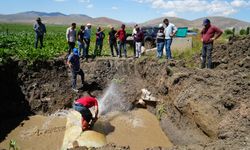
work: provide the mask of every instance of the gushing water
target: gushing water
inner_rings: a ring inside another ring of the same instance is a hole
[[[116,83],[112,82],[111,83],[103,95],[99,100],[98,98],[99,105],[100,115],[104,115],[110,112],[117,111],[127,111],[129,110],[131,106],[125,98],[122,93],[119,89],[119,87]]]

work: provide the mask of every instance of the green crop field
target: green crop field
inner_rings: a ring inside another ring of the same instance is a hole
[[[0,62],[4,62],[5,58],[12,57],[27,61],[32,62],[36,60],[46,60],[54,58],[67,53],[68,45],[66,39],[66,30],[69,26],[51,25],[46,25],[47,31],[44,40],[44,48],[40,49],[34,49],[35,34],[33,30],[33,24],[0,24]],[[110,51],[108,43],[108,33],[110,29],[105,28],[104,32],[106,36],[104,40],[102,55],[105,56],[110,56]],[[92,32],[90,50],[90,56],[93,52],[95,47],[95,37],[96,27],[92,27]],[[128,54],[132,54],[131,48],[128,48]],[[127,29],[127,33],[131,33],[132,29]],[[77,31],[79,30],[79,26],[77,26]],[[77,43],[76,46],[77,48]]]
[[[46,25],[47,29],[47,32],[45,36],[44,43],[45,48],[39,49],[34,49],[35,34],[33,30],[33,24],[0,24],[0,63],[4,63],[9,57],[15,58],[23,60],[26,60],[31,63],[36,60],[48,60],[63,55],[67,53],[68,45],[66,41],[66,30],[69,26],[57,25]],[[174,52],[173,50],[173,55],[175,59],[192,60],[194,55],[200,54],[201,48],[200,35],[193,38],[193,48],[180,53],[181,52]],[[108,36],[109,28],[105,27],[104,32],[106,36],[103,47],[102,56],[110,56],[110,49],[108,43]],[[90,50],[89,54],[92,55],[95,47],[95,38],[96,27],[92,27],[92,32]],[[226,40],[225,36],[222,36],[216,43],[224,43]],[[128,46],[127,48],[129,57],[133,55],[132,48]],[[128,28],[126,33],[131,33],[133,28]],[[148,54],[151,57],[155,57],[154,53]],[[79,29],[79,25],[77,25],[77,32]]]

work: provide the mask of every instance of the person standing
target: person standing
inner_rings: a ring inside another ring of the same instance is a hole
[[[117,43],[116,36],[115,35],[117,31],[113,29],[115,28],[113,27],[111,27],[111,31],[110,29],[108,40],[110,47],[112,57],[115,57],[113,49],[115,49],[116,53],[117,57],[118,56],[118,52]]]
[[[38,21],[34,24],[33,28],[35,32],[36,36],[35,34],[35,46],[36,50],[38,46],[38,41],[40,41],[40,50],[43,46],[43,42],[44,36],[46,33],[46,28],[44,24],[42,22],[40,17],[39,17],[35,20]]]
[[[98,102],[96,98],[94,97],[88,96],[84,96],[86,97],[82,97],[76,100],[73,105],[73,109],[77,111],[81,114],[82,118],[82,129],[83,131],[88,129],[92,127],[97,120],[98,118]],[[92,115],[91,110],[90,112],[89,108],[94,107],[94,115]]]
[[[91,25],[89,22],[86,26],[84,33],[84,40],[86,44],[84,55],[84,56],[87,60],[89,55],[89,50],[91,38]]]
[[[136,41],[136,54],[135,58],[140,58],[141,56],[141,52],[142,42],[144,38],[144,34],[141,30],[139,26],[137,26],[136,29],[136,35],[134,37],[135,43]]]
[[[207,60],[207,68],[212,69],[212,58],[213,42],[220,37],[223,32],[222,30],[215,26],[211,25],[210,20],[208,19],[204,19],[203,21],[203,25],[204,27],[201,32],[202,50],[202,61],[201,68],[205,68],[206,62],[206,58]]]
[[[75,31],[76,27],[76,23],[72,23],[71,26],[72,27],[67,28],[66,33],[66,39],[68,43],[69,47],[68,51],[68,55],[70,55],[72,51],[75,47],[76,37],[76,29]]]
[[[71,69],[72,77],[72,90],[76,92],[78,92],[77,85],[77,75],[80,75],[81,76],[82,86],[84,86],[84,73],[82,69],[80,67],[80,61],[79,52],[77,48],[74,48],[73,51],[73,53],[69,55],[67,63],[70,69]]]
[[[105,31],[100,28],[102,27],[98,27],[97,29],[96,36],[96,43],[94,52],[94,56],[101,56],[103,44],[103,40],[105,37],[105,35],[103,31]]]
[[[80,28],[80,30],[79,30],[77,35],[78,41],[79,56],[83,58],[84,58],[85,44],[86,46],[84,39],[83,38],[84,34],[85,26],[82,25]]]
[[[138,24],[136,24],[133,29],[132,33],[133,41],[133,47],[134,53],[134,57],[136,57],[136,45],[135,36],[137,32],[136,28],[138,27]]]
[[[121,29],[117,31],[116,36],[118,40],[118,50],[119,58],[120,58],[122,57],[121,53],[121,49],[123,49],[124,53],[124,57],[126,58],[127,57],[126,44],[126,37],[125,24],[122,24],[121,27]]]
[[[165,25],[164,33],[165,35],[165,42],[166,54],[166,58],[171,60],[172,59],[171,48],[172,40],[175,35],[177,31],[177,27],[173,24],[168,22],[170,21],[168,19],[164,19],[163,22]]]
[[[165,39],[164,29],[163,24],[159,24],[159,29],[157,33],[156,41],[157,51],[157,58],[162,58],[163,54],[163,51]]]

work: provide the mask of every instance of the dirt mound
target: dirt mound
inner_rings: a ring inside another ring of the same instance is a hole
[[[248,37],[235,37],[231,38],[229,42],[225,44],[217,45],[215,46],[213,56],[213,60],[216,67],[217,65],[219,69],[230,69],[241,68],[241,70],[249,70],[250,66],[250,36]]]
[[[94,92],[98,95],[102,95],[112,82],[117,85],[116,92],[121,94],[120,99],[129,103],[129,107],[125,109],[119,108],[122,112],[134,108],[137,100],[141,99],[141,89],[146,89],[160,102],[154,103],[147,103],[147,109],[157,116],[161,121],[161,127],[175,146],[171,149],[211,149],[215,148],[234,149],[242,149],[250,147],[249,142],[250,136],[250,104],[249,100],[250,94],[250,55],[250,37],[236,39],[232,39],[229,43],[215,46],[213,56],[216,68],[211,70],[209,69],[187,68],[183,65],[183,61],[170,61],[156,60],[148,58],[134,59],[101,58],[88,62],[82,62],[82,67],[86,75],[87,86],[80,88],[80,93],[74,93],[71,89],[71,75],[65,64],[64,60],[60,59],[46,62],[37,62],[30,66],[21,61],[8,63],[9,65],[1,66],[1,87],[2,91],[0,96],[4,97],[5,101],[1,101],[1,117],[5,119],[10,117],[14,117],[27,114],[31,112],[38,114],[46,114],[54,112],[60,109],[70,108],[74,99],[89,92]],[[105,149],[129,149],[129,147],[120,147],[112,145],[107,145]],[[7,126],[5,122],[1,122],[2,126]],[[9,76],[2,76],[2,74],[6,74]],[[7,135],[0,133],[3,137]],[[12,91],[17,91],[13,95]]]

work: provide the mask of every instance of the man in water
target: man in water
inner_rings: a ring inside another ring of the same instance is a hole
[[[82,117],[82,129],[83,131],[88,129],[92,127],[97,120],[98,118],[98,102],[96,98],[94,97],[88,96],[84,96],[86,97],[82,97],[76,100],[73,105],[73,109],[81,113]],[[93,117],[92,114],[89,108],[94,107],[95,113]]]

